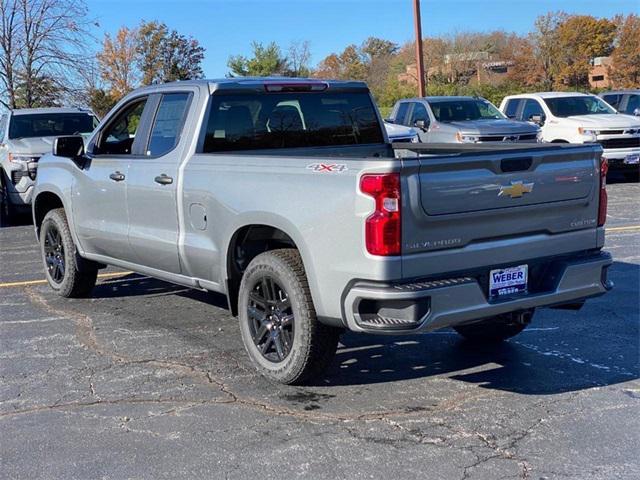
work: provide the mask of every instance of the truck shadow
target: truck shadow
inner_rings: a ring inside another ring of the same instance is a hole
[[[580,312],[541,309],[532,323],[524,332],[504,343],[492,346],[476,346],[462,339],[452,330],[404,336],[380,336],[347,332],[342,336],[335,360],[325,376],[310,386],[318,387],[370,385],[433,377],[442,377],[475,384],[483,388],[496,389],[530,395],[540,395],[581,390],[598,386],[612,385],[640,378],[640,325],[638,281],[640,274],[640,265],[615,262],[609,272],[617,287],[605,296],[590,300]],[[222,309],[227,309],[226,298],[222,295],[198,291],[137,275],[130,275],[102,283],[94,291],[94,298],[146,297],[175,295]],[[238,360],[246,359],[239,338],[234,338],[233,343],[238,345]],[[202,347],[216,340],[202,338]],[[194,336],[185,334],[185,339],[194,343]],[[179,327],[172,333],[180,335]],[[176,319],[182,314],[176,309]]]
[[[484,388],[496,389],[530,395],[552,394],[626,382],[640,378],[640,325],[638,280],[640,276],[640,265],[615,262],[609,272],[617,287],[605,296],[589,300],[580,312],[544,309],[539,312],[531,325],[519,335],[504,343],[492,346],[476,346],[458,336],[452,329],[420,335],[386,337],[348,333],[344,335],[333,368],[321,385],[362,385],[438,376],[476,384]]]

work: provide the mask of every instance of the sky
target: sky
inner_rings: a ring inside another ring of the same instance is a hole
[[[87,0],[90,16],[100,24],[93,32],[97,39],[102,39],[105,32],[114,33],[122,26],[134,27],[142,21],[159,20],[182,34],[196,38],[206,49],[203,68],[206,78],[221,78],[228,72],[227,62],[229,55],[250,54],[252,41],[268,42],[275,41],[284,49],[293,41],[309,40],[313,66],[330,53],[342,51],[348,44],[359,44],[372,35],[402,44],[413,39],[413,0],[153,0]],[[562,10],[569,13],[586,14],[602,17],[610,17],[616,14],[640,13],[640,0],[421,0],[423,36],[451,34],[457,32],[503,30],[522,34],[531,31],[536,17],[547,12]]]

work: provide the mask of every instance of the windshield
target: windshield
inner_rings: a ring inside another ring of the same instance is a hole
[[[615,114],[616,112],[613,108],[599,98],[594,96],[572,96],[568,97],[547,98],[543,99],[554,116],[565,118],[565,117],[596,114]]]
[[[442,122],[468,121],[488,119],[504,119],[505,117],[498,109],[487,100],[479,99],[471,99],[469,100],[458,100],[430,102],[430,106],[437,121]]]
[[[330,146],[374,144],[384,143],[382,129],[370,96],[365,92],[288,92],[244,95],[213,95],[203,149],[204,152]]]
[[[95,127],[98,123],[96,118],[93,115],[82,112],[77,113],[56,113],[24,114],[12,115],[9,128],[9,139],[36,137],[65,136],[63,135],[86,134],[92,132]]]

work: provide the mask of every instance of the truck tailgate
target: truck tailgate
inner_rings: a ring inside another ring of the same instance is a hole
[[[599,176],[601,148],[597,146],[563,146],[548,145],[530,147],[497,146],[493,148],[463,149],[457,153],[440,154],[436,149],[417,157],[403,160],[403,210],[402,215],[403,277],[418,277],[429,273],[434,267],[433,255],[452,258],[453,249],[463,253],[464,262],[449,261],[438,266],[439,271],[456,271],[457,267],[472,268],[595,248],[599,192]]]

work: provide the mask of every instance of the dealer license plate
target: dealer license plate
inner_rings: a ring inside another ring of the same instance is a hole
[[[640,162],[640,154],[630,154],[629,156],[628,154],[624,160],[625,165],[626,164],[639,164]]]
[[[489,291],[490,297],[497,297],[527,292],[528,272],[528,265],[522,265],[503,269],[490,270],[490,278]]]

